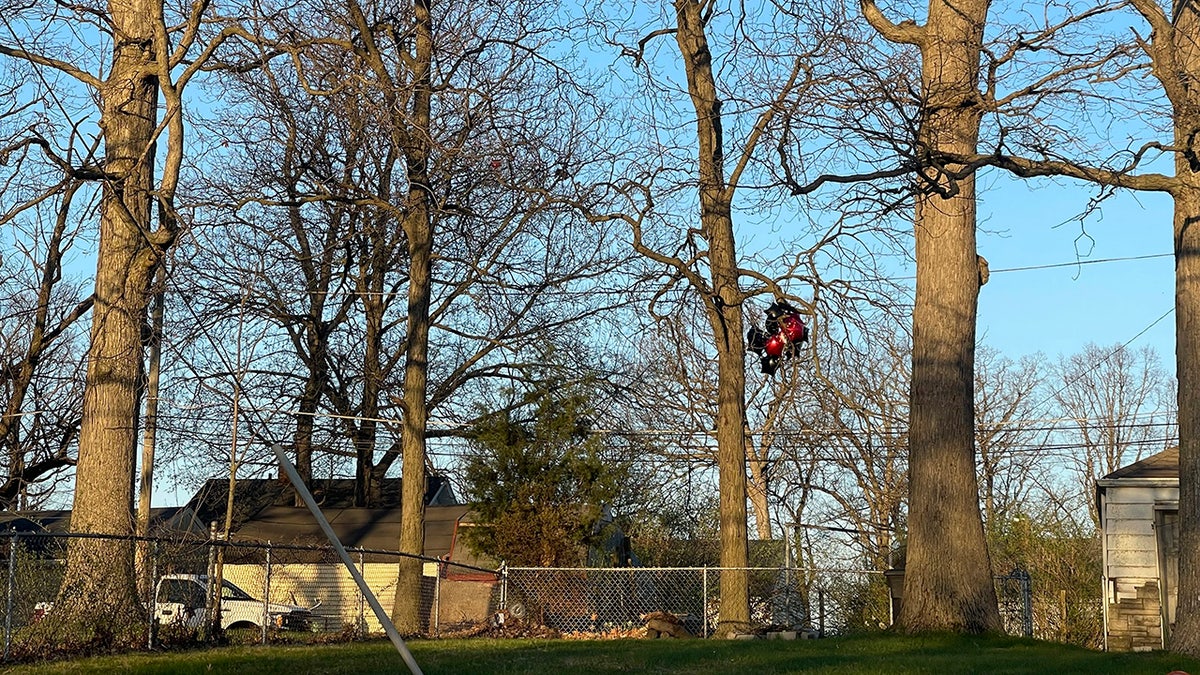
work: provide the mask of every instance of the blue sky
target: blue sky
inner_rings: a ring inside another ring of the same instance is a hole
[[[1130,342],[1130,347],[1154,346],[1166,369],[1174,374],[1174,263],[1172,253],[1172,200],[1161,194],[1120,192],[1106,200],[1081,224],[1078,218],[1096,192],[1071,181],[1022,181],[994,174],[980,180],[979,251],[988,261],[993,274],[980,295],[978,331],[982,341],[1012,358],[1040,351],[1051,357],[1078,352],[1090,341],[1104,347]],[[1077,262],[1083,263],[1037,270],[1001,271],[1008,269]],[[1159,256],[1135,261],[1128,258]],[[1114,262],[1088,262],[1120,258]]]

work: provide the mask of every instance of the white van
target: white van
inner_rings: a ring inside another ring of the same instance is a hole
[[[299,631],[315,630],[313,611],[320,603],[310,608],[282,603],[269,603],[254,598],[228,580],[223,580],[221,590],[221,629],[261,628],[265,620],[268,626],[284,630]],[[172,574],[161,577],[156,586],[155,599],[155,620],[163,624],[178,624],[190,627],[198,627],[206,613],[206,592],[209,582],[207,575]]]

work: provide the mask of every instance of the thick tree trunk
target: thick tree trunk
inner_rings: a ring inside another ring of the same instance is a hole
[[[1171,29],[1158,29],[1154,38],[1155,74],[1163,83],[1174,109],[1175,162],[1174,221],[1176,345],[1180,492],[1179,498],[1180,538],[1176,624],[1171,632],[1170,648],[1174,651],[1200,657],[1200,401],[1197,397],[1200,390],[1200,146],[1200,94],[1193,85],[1200,73],[1200,18],[1195,11],[1178,4]]]
[[[142,376],[143,332],[153,271],[167,241],[152,242],[151,205],[157,96],[152,5],[145,0],[114,1],[109,4],[116,38],[111,71],[101,91],[107,179],[103,188],[95,296],[71,528],[74,532],[126,536],[133,533],[133,476],[137,442],[139,380]],[[77,626],[79,639],[123,640],[136,638],[143,614],[137,602],[132,542],[128,540],[72,539],[68,548],[67,567],[54,614]]]
[[[712,284],[711,296],[704,299],[715,342],[718,364],[717,438],[718,450],[720,563],[721,568],[718,636],[739,632],[749,629],[748,553],[745,431],[745,351],[742,303],[731,210],[733,192],[725,185],[721,110],[705,30],[702,3],[692,0],[676,0],[677,41],[684,63],[690,94],[697,117],[699,192],[701,233],[709,247],[708,256]]]
[[[1175,193],[1174,244],[1176,259],[1176,332],[1180,474],[1179,516],[1180,520],[1179,586],[1175,628],[1171,634],[1170,648],[1175,651],[1200,657],[1200,409],[1194,393],[1200,390],[1200,315],[1200,181],[1200,167],[1192,168],[1182,156],[1177,162],[1177,177],[1186,177],[1185,185]],[[1191,128],[1200,130],[1200,119]]]
[[[405,153],[408,164],[409,196],[403,225],[407,236],[409,257],[408,324],[403,391],[401,529],[399,546],[402,553],[421,555],[424,551],[424,529],[426,478],[427,387],[434,227],[432,221],[428,170],[431,111],[430,71],[433,54],[433,24],[428,0],[416,0],[414,6],[416,22],[412,106],[408,121],[411,131]],[[422,562],[416,558],[402,558],[399,566],[393,618],[399,632],[412,634],[422,631],[421,592]]]
[[[420,555],[424,553],[424,518],[426,483],[427,373],[431,267],[432,227],[423,190],[415,190],[410,201],[410,214],[407,220],[410,256],[408,339],[406,357],[403,404],[401,509],[402,517],[399,549],[402,553]],[[410,634],[421,632],[423,625],[420,609],[422,562],[418,559],[405,557],[400,561],[393,620],[400,632]]]
[[[931,167],[924,169],[915,220],[917,278],[914,311],[910,427],[910,476],[909,531],[901,624],[909,632],[940,630],[982,632],[1001,628],[980,511],[974,446],[974,357],[980,272],[976,248],[975,177],[952,178]],[[978,83],[981,43],[988,7],[987,0],[932,0],[922,48],[924,112],[919,133],[919,144],[933,153],[974,153],[980,124]]]

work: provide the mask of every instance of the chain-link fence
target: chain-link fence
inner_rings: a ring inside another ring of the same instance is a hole
[[[490,570],[433,558],[405,556],[394,551],[352,548],[348,550],[360,576],[385,609],[394,607],[400,562],[418,557],[423,567],[416,634],[425,636],[464,635],[496,618],[497,612],[566,633],[596,633],[645,627],[647,615],[662,612],[676,616],[693,636],[710,636],[716,627],[723,576],[745,573],[751,601],[751,622],[758,627],[793,630],[812,637],[877,630],[892,624],[893,602],[883,572],[790,568],[505,568]],[[195,538],[157,539],[123,538],[132,546],[133,556],[111,561],[113,566],[132,563],[141,602],[130,609],[129,625],[146,627],[143,645],[154,647],[216,639],[234,642],[323,641],[381,633],[382,627],[351,574],[329,546],[279,545]],[[68,549],[102,537],[88,535],[0,532],[5,564],[0,570],[0,611],[3,623],[5,660],[52,649],[38,631],[61,595]],[[1027,573],[1017,570],[997,578],[997,591],[1007,631],[1016,634],[1032,634],[1031,581]]]
[[[646,616],[660,612],[675,615],[692,635],[709,636],[716,627],[722,576],[732,573],[746,573],[751,604],[751,624],[761,627],[795,630],[809,637],[852,634],[885,628],[893,622],[891,596],[882,571],[788,568],[750,568],[738,570],[704,567],[696,568],[502,568],[502,606],[515,617],[533,621],[563,632],[601,632],[644,624]],[[1012,634],[1033,635],[1029,574],[1017,571],[996,578],[1005,628]]]
[[[506,568],[503,577],[503,602],[507,611],[564,632],[597,632],[645,623],[644,616],[659,612],[676,615],[692,635],[709,636],[716,627],[722,577],[729,574],[745,573],[751,599],[751,621],[755,626],[797,629],[813,636],[843,634],[886,627],[890,621],[887,590],[881,573],[864,571],[822,570],[791,568],[749,568],[742,570],[706,567],[694,568],[625,568],[603,569],[577,568]]]
[[[146,625],[145,645],[153,647],[215,638],[235,642],[326,641],[336,634],[347,638],[383,632],[382,626],[349,571],[329,546],[279,545],[209,539],[168,539],[120,538],[133,544],[141,616],[129,616],[130,625]],[[498,572],[433,558],[406,556],[395,551],[349,548],[348,552],[369,589],[389,612],[394,605],[400,561],[418,557],[422,565],[417,635],[435,636],[464,624],[476,626],[499,610],[501,593]],[[0,569],[0,605],[4,634],[4,659],[30,651],[21,647],[39,639],[39,652],[48,649],[37,628],[52,612],[62,589],[68,547],[94,539],[115,539],[85,535],[0,532],[0,546],[5,553],[5,568]],[[129,562],[113,560],[113,567]]]

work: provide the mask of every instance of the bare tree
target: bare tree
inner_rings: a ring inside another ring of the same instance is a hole
[[[5,210],[0,216],[0,227],[5,228],[4,256],[0,258],[0,279],[6,295],[0,299],[0,395],[0,461],[5,473],[0,485],[0,506],[14,510],[37,505],[75,462],[75,444],[78,436],[82,379],[77,376],[84,340],[79,321],[91,308],[91,297],[84,297],[78,283],[64,275],[64,262],[75,247],[81,230],[73,209],[75,198],[86,199],[85,183],[74,179],[60,167],[36,165],[47,163],[38,148],[45,139],[26,135],[29,129],[23,125],[2,154],[9,159],[2,189]],[[34,188],[30,179],[42,168],[62,174],[62,180]]]
[[[310,16],[279,15],[257,39],[264,49],[289,53],[288,73],[270,62],[243,74],[232,88],[246,97],[234,116],[249,112],[253,127],[237,140],[224,186],[205,198],[223,222],[237,225],[227,247],[207,252],[209,273],[199,282],[218,315],[229,284],[219,278],[232,267],[257,280],[252,312],[288,333],[274,379],[288,379],[287,352],[293,351],[307,374],[296,437],[351,438],[358,503],[373,504],[386,473],[402,463],[405,517],[421,518],[426,468],[435,466],[422,449],[430,436],[461,435],[481,413],[474,404],[498,381],[522,381],[546,343],[570,344],[561,335],[585,334],[588,322],[607,307],[631,302],[624,291],[605,290],[629,254],[615,255],[610,232],[577,216],[576,182],[593,170],[579,140],[594,131],[579,121],[589,104],[565,67],[549,55],[562,28],[548,23],[553,14],[520,5],[487,7],[465,3],[441,5],[434,16],[419,2],[397,15],[374,3],[335,3],[322,9],[322,30],[314,33]],[[397,620],[416,630],[415,586],[398,594]],[[279,269],[303,268],[304,289],[289,288]],[[403,550],[422,550],[409,531]],[[255,260],[254,248],[270,255],[270,265]],[[268,168],[275,159],[284,169],[276,179]]]
[[[1048,45],[1062,29],[1127,5],[1103,4],[1060,21],[1013,42],[1013,48],[995,55],[983,97],[984,106],[997,111],[1023,96],[1034,95],[1033,100],[1046,102],[1063,95],[1074,101],[1096,102],[1086,114],[1106,113],[1110,120],[1129,117],[1131,110],[1164,123],[1168,141],[1129,142],[1114,152],[1096,152],[1090,147],[1079,148],[1077,135],[1052,121],[1055,115],[1032,115],[1028,106],[1019,117],[1021,126],[1000,125],[990,152],[947,153],[952,163],[966,163],[968,169],[986,165],[999,166],[1021,177],[1065,176],[1102,185],[1101,198],[1118,188],[1168,193],[1174,199],[1174,248],[1176,256],[1175,305],[1181,475],[1181,552],[1179,624],[1172,634],[1172,649],[1200,655],[1200,564],[1200,511],[1195,505],[1200,502],[1200,399],[1196,385],[1200,367],[1200,235],[1190,225],[1200,212],[1200,168],[1194,148],[1200,124],[1198,93],[1188,85],[1200,72],[1200,52],[1196,48],[1200,17],[1181,4],[1169,10],[1155,0],[1134,0],[1129,4],[1149,28],[1135,29],[1132,43],[1115,43],[1100,24],[1084,34],[1087,44],[1100,46],[1080,50],[1056,48],[1055,53],[1067,62],[1056,74],[1035,77],[1026,85],[1006,88],[1009,92],[999,96],[994,75],[1021,65],[1015,54]],[[1165,154],[1174,160],[1173,176],[1144,170],[1148,162]],[[1159,93],[1147,91],[1144,77],[1123,77],[1148,71],[1166,99],[1161,107],[1154,105]],[[1139,51],[1145,56],[1145,63],[1131,62],[1129,57]],[[1063,81],[1080,86],[1061,86]]]
[[[1097,480],[1127,464],[1142,458],[1148,452],[1160,451],[1173,444],[1174,438],[1165,434],[1167,426],[1156,420],[1167,397],[1166,389],[1171,383],[1154,350],[1149,347],[1136,350],[1120,345],[1108,349],[1089,343],[1081,352],[1061,358],[1054,368],[1055,391],[1054,398],[1067,426],[1059,435],[1080,451],[1071,455],[1069,466],[1076,477],[1081,503],[1086,505],[1094,526],[1099,527],[1099,514],[1096,508],[1094,484]]]
[[[978,451],[978,469],[985,526],[991,529],[993,522],[1005,522],[1030,495],[1036,485],[1039,472],[1048,469],[1030,449],[1045,426],[1034,419],[1042,394],[1042,383],[1046,377],[1044,359],[1039,355],[1024,357],[1015,362],[985,345],[977,350],[975,381],[976,444]]]
[[[977,632],[999,629],[1000,621],[983,532],[976,481],[974,390],[975,336],[978,294],[984,280],[976,247],[975,183],[973,173],[961,171],[962,166],[919,161],[915,215],[917,281],[913,318],[912,379],[909,434],[910,454],[909,538],[901,624],[909,631],[946,630]],[[973,154],[977,145],[983,109],[979,104],[980,61],[989,4],[987,0],[930,1],[924,25],[909,20],[893,24],[871,0],[861,0],[864,18],[888,41],[917,48],[922,66],[920,118],[914,141],[922,153]]]
[[[827,360],[823,380],[814,393],[821,413],[814,416],[813,428],[822,445],[816,451],[822,461],[813,488],[834,506],[827,509],[821,521],[839,523],[848,531],[863,564],[872,570],[889,567],[891,554],[905,534],[905,507],[908,497],[908,404],[906,390],[910,382],[908,339],[903,333],[890,334],[880,331],[871,336],[863,354],[851,362]]]
[[[822,263],[828,255],[858,272],[872,265],[873,253],[853,244],[869,237],[851,215],[831,223],[814,218],[804,244],[788,248],[789,263],[773,265],[740,249],[734,227],[740,216],[779,208],[793,197],[817,191],[825,180],[794,187],[769,158],[787,153],[797,138],[789,135],[788,122],[826,105],[817,98],[822,88],[841,76],[827,55],[839,38],[826,22],[841,23],[832,12],[806,23],[782,5],[744,12],[742,7],[681,0],[672,4],[674,15],[652,17],[649,24],[627,27],[616,21],[605,26],[605,39],[630,59],[642,90],[627,101],[630,118],[645,120],[643,158],[620,160],[626,175],[611,188],[626,200],[617,216],[632,227],[635,250],[662,269],[663,288],[651,302],[651,312],[658,317],[680,312],[680,302],[699,302],[704,310],[706,344],[699,352],[717,376],[706,378],[697,410],[711,409],[718,459],[723,567],[741,567],[745,562],[747,453],[752,477],[763,487],[755,496],[762,533],[769,531],[769,510],[765,507],[773,433],[758,422],[775,419],[778,411],[765,410],[761,420],[749,420],[745,402],[746,370],[744,330],[748,327],[747,299],[766,292],[795,301],[811,320],[843,320],[819,311]],[[747,620],[742,577],[723,573],[721,620],[724,632],[741,630]],[[861,291],[854,283],[830,282],[830,307]],[[661,74],[664,67],[682,71],[688,98],[675,103],[684,84]],[[678,213],[698,212],[698,224],[673,222],[668,204]],[[695,120],[695,135],[683,136],[674,120],[684,116]],[[660,47],[659,38],[674,36],[674,51]],[[801,300],[792,285],[814,298]],[[840,139],[831,137],[830,146],[842,146]],[[800,241],[804,235],[796,233],[789,243]]]
[[[123,535],[132,533],[132,497],[143,346],[143,331],[154,271],[177,236],[179,220],[173,205],[184,151],[183,90],[225,34],[204,46],[197,43],[201,21],[209,9],[206,1],[193,5],[180,16],[171,16],[167,6],[153,0],[137,0],[91,7],[67,17],[41,4],[5,10],[9,20],[19,16],[33,27],[28,42],[0,44],[0,55],[29,63],[46,75],[42,83],[64,76],[95,97],[103,155],[58,155],[50,143],[39,144],[46,157],[76,178],[98,180],[102,190],[92,326],[80,435],[72,529],[81,533]],[[130,542],[117,540],[80,540],[72,542],[55,620],[74,623],[85,643],[96,634],[134,636],[119,632],[138,618]],[[87,48],[72,62],[73,48],[52,49],[52,44],[83,35],[109,35],[112,51],[104,63],[87,63]],[[78,22],[89,24],[89,31],[76,31]]]
[[[4,479],[0,484],[0,503],[7,509],[31,508],[41,502],[65,470],[75,465],[75,443],[78,435],[82,379],[77,376],[82,354],[82,339],[75,321],[85,314],[90,304],[89,299],[80,300],[61,278],[62,233],[56,228],[49,239],[45,257],[38,257],[25,261],[36,265],[34,269],[12,269],[12,275],[5,274],[5,287],[14,294],[0,300],[5,327],[0,345],[0,390],[4,407],[0,423],[0,446],[3,450]],[[32,287],[22,285],[28,271],[37,274]],[[38,250],[13,247],[11,253],[37,254]],[[7,260],[0,263],[0,269],[6,268]]]
[[[755,146],[778,109],[770,102],[761,114],[731,171],[727,173],[724,116],[708,38],[708,25],[716,8],[709,2],[678,0],[673,4],[674,16],[669,28],[660,28],[641,37],[638,49],[630,52],[640,64],[647,43],[656,37],[673,34],[686,77],[696,135],[696,189],[699,205],[699,227],[689,230],[686,244],[677,248],[705,246],[695,257],[684,257],[657,249],[644,228],[644,218],[620,215],[633,228],[634,250],[666,268],[671,278],[684,280],[702,302],[713,339],[717,370],[715,433],[717,447],[720,500],[720,563],[722,567],[718,634],[732,634],[749,628],[749,605],[746,491],[746,446],[744,301],[753,294],[742,289],[733,218],[733,203],[743,171],[755,151]],[[800,74],[800,63],[797,59],[776,100],[780,101],[790,94]],[[702,259],[703,266],[693,263]]]

